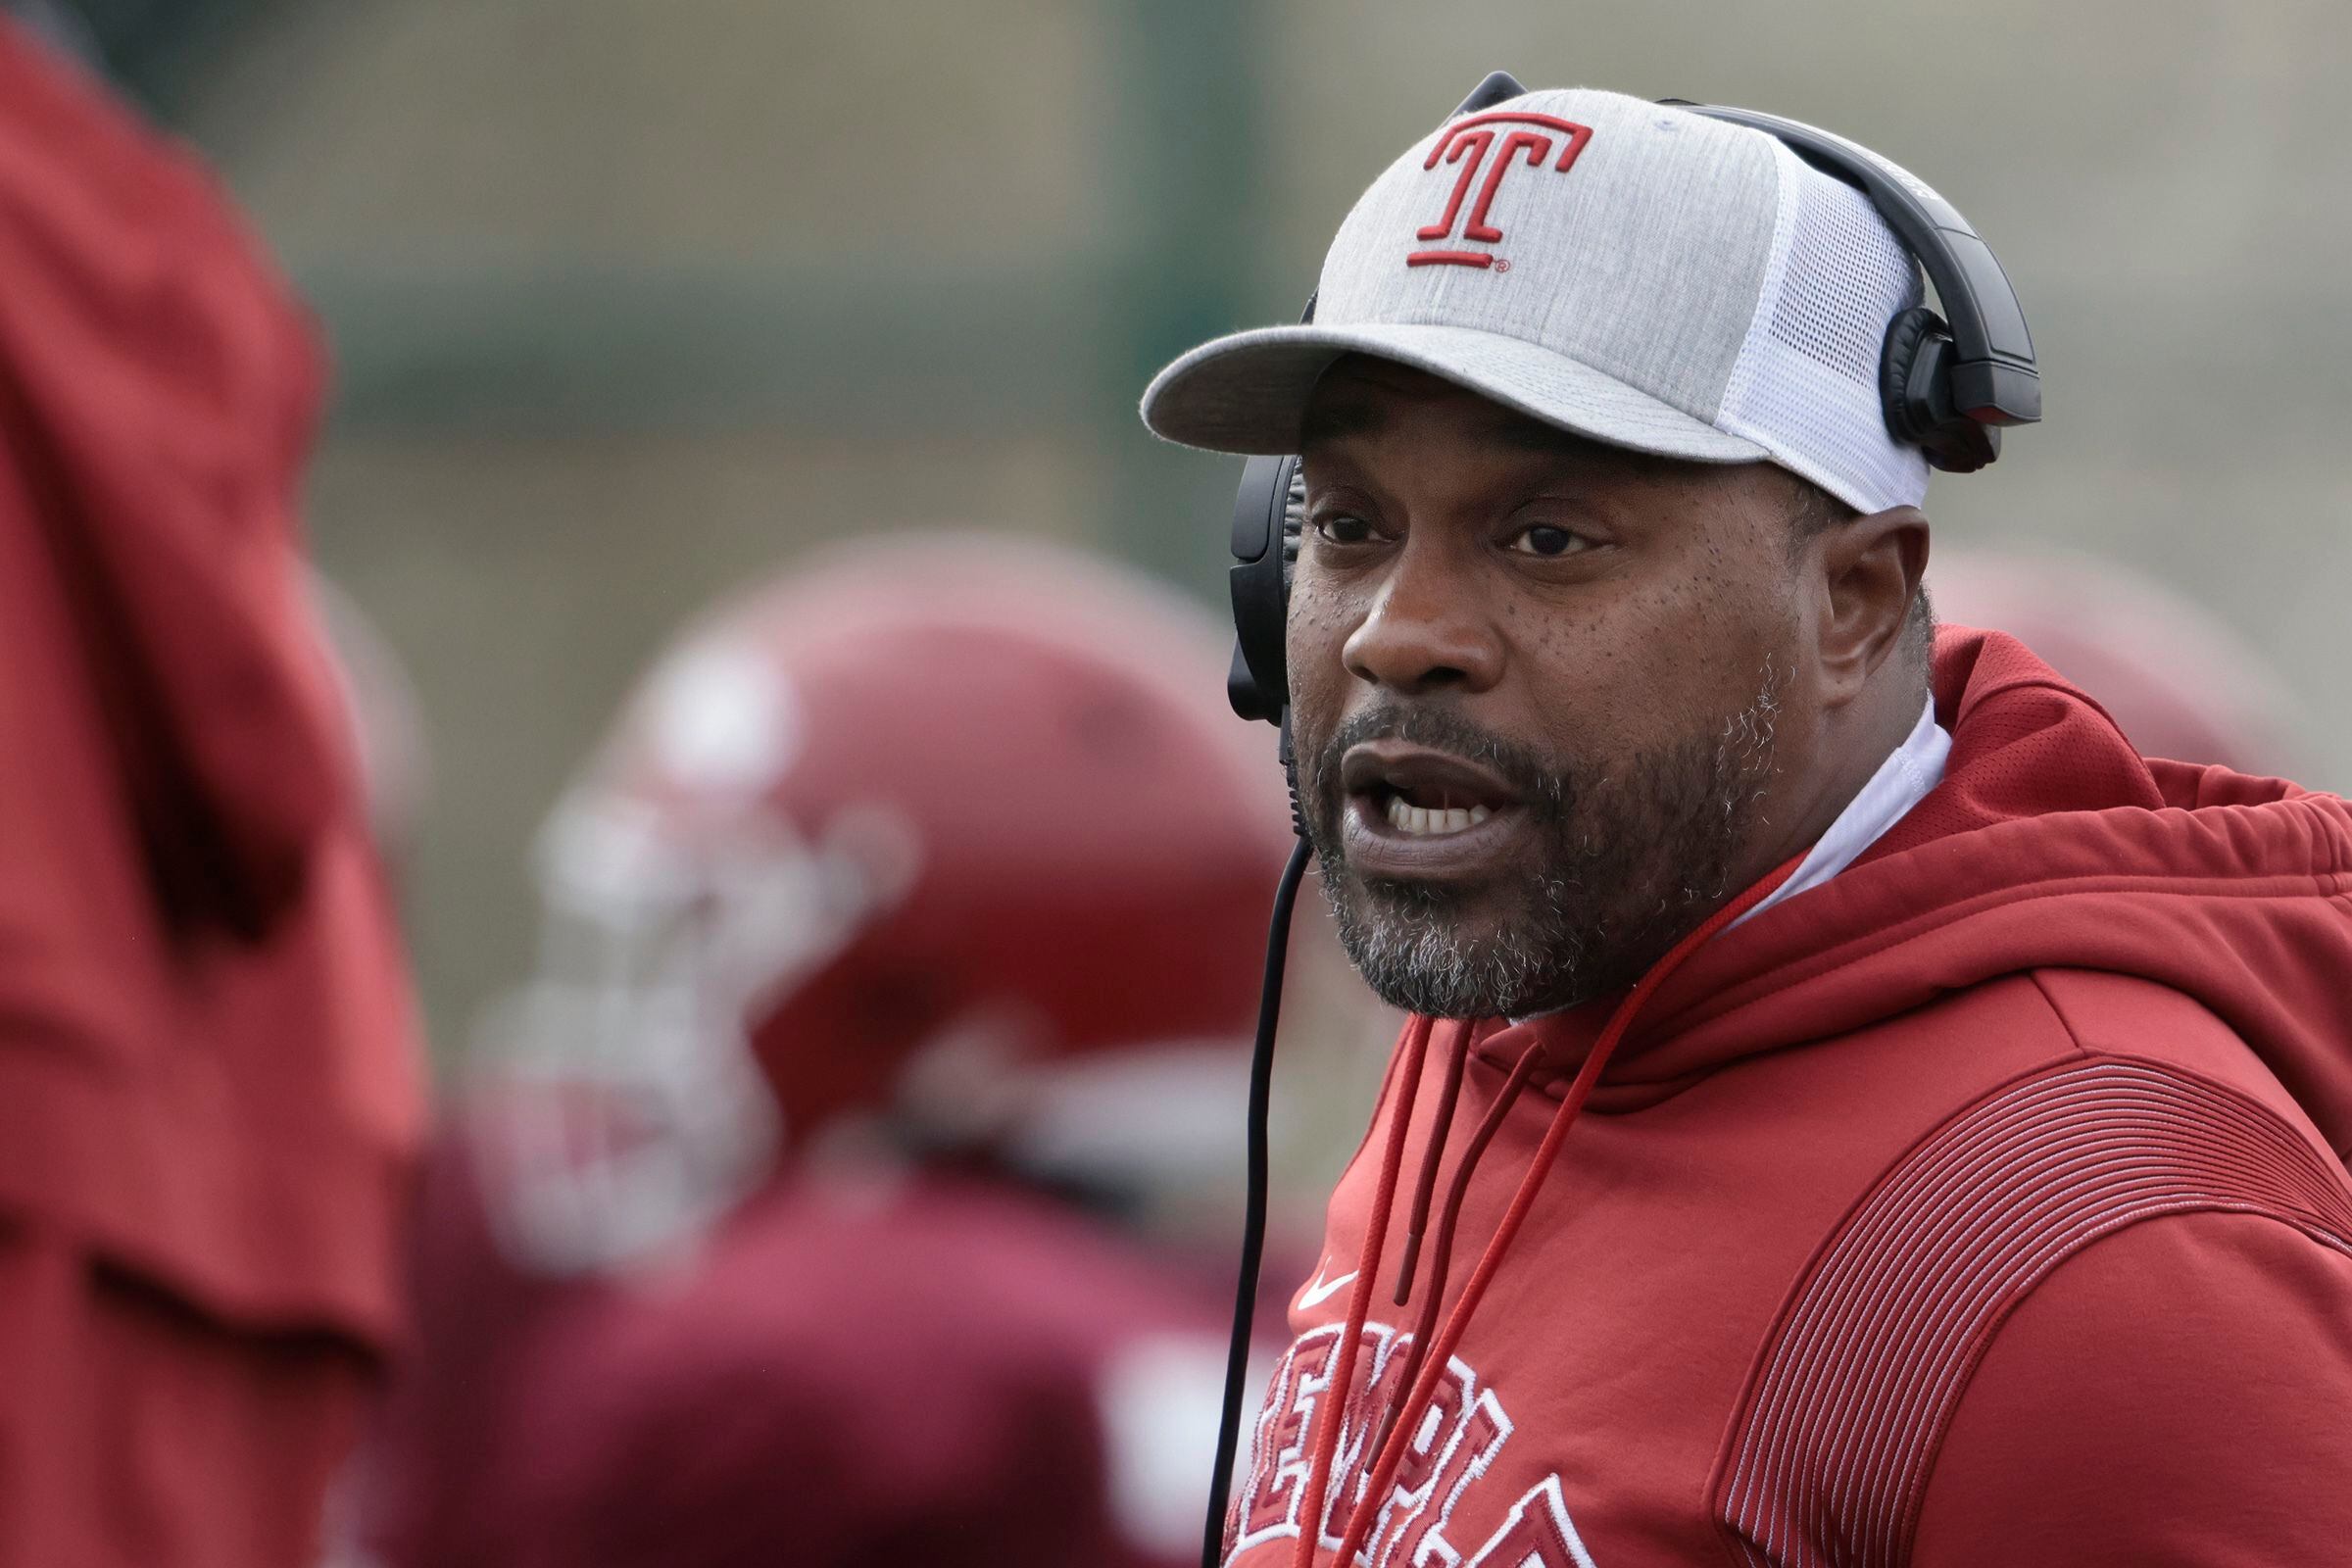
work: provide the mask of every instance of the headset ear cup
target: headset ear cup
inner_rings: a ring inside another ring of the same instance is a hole
[[[1924,340],[1932,333],[1948,336],[1948,326],[1939,315],[1926,306],[1913,306],[1894,317],[1886,329],[1880,368],[1880,389],[1884,414],[1888,430],[1898,442],[1917,445],[1932,427],[1933,419],[1913,405],[1910,394],[1913,369],[1920,358]]]
[[[1953,407],[1949,387],[1953,342],[1947,322],[1936,312],[1923,304],[1899,313],[1887,326],[1880,370],[1882,405],[1887,428],[1897,441],[1919,447],[1932,466],[1944,471],[1967,472],[1986,466],[1998,454],[1998,433]]]
[[[1238,652],[1228,678],[1228,698],[1241,717],[1277,722],[1288,700],[1285,649],[1288,592],[1298,546],[1303,497],[1296,457],[1257,457],[1246,462],[1236,500],[1234,546],[1236,562],[1229,574]]]

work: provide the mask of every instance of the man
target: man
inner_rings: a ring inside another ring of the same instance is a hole
[[[1224,1355],[1223,1204],[1213,1253],[1198,1248],[1200,1185],[1230,1167],[1268,881],[1283,858],[1279,789],[1217,696],[1222,648],[1200,612],[1084,557],[1010,541],[925,535],[839,552],[703,616],[661,661],[552,818],[542,844],[547,961],[501,1030],[509,1045],[479,1079],[428,1189],[416,1272],[418,1347],[352,1491],[358,1532],[373,1558],[405,1568],[718,1568],[788,1561],[813,1568],[1010,1563],[1166,1568],[1194,1551]]]
[[[200,168],[12,22],[0,18],[0,1563],[196,1568],[305,1568],[317,1560],[319,1503],[398,1325],[394,1246],[420,1118],[415,1020],[337,688],[305,584],[295,504],[324,379],[311,324]]]
[[[1876,375],[1886,324],[1919,299],[1915,268],[1863,198],[1758,132],[1610,93],[1534,92],[1493,113],[1585,141],[1571,166],[1538,155],[1483,178],[1461,252],[1430,250],[1472,175],[1431,136],[1383,172],[1339,229],[1310,326],[1240,334],[1182,358],[1146,394],[1145,417],[1162,436],[1223,451],[1303,453],[1303,524],[1287,645],[1300,787],[1326,891],[1358,969],[1409,1021],[1364,1148],[1343,1180],[1228,1521],[1232,1562],[1491,1565],[2337,1562],[2352,1531],[2352,1188],[2336,1153],[2352,1136],[2352,816],[2340,801],[2220,769],[2143,760],[2097,707],[2001,635],[1929,629],[1925,462],[1883,419]]]

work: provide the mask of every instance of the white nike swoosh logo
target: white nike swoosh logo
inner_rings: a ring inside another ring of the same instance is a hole
[[[1352,1270],[1346,1274],[1326,1281],[1319,1279],[1309,1285],[1299,1298],[1299,1307],[1304,1308],[1317,1306],[1357,1278],[1357,1271]]]

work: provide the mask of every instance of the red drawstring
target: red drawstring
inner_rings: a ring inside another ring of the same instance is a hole
[[[1395,1305],[1407,1303],[1425,1232],[1439,1165],[1447,1141],[1469,1050],[1473,1022],[1461,1019],[1457,1025],[1446,1053],[1446,1071],[1421,1165],[1394,1293]]]
[[[1299,1540],[1293,1568],[1310,1568],[1321,1534],[1321,1523],[1344,1408],[1349,1396],[1355,1360],[1371,1295],[1371,1282],[1377,1273],[1402,1161],[1403,1149],[1433,1025],[1431,1019],[1415,1014],[1406,1024],[1392,1125],[1386,1145],[1342,1341],[1338,1347],[1315,1420]]]
[[[1713,935],[1770,894],[1794,871],[1800,858],[1794,858],[1734,899],[1681,940],[1645,973],[1612,1014],[1561,1102],[1513,1198],[1436,1344],[1429,1348],[1385,1442],[1358,1505],[1353,1511],[1335,1562],[1350,1563],[1380,1512],[1379,1500],[1391,1485],[1417,1419],[1428,1406],[1440,1377],[1538,1195],[1569,1132],[1601,1072],[1642,1006],[1675,969]],[[1309,1497],[1313,1506],[1303,1519],[1297,1568],[1311,1568],[1312,1544],[1320,1536],[1320,1513],[1330,1458],[1324,1446],[1337,1447],[1337,1426],[1328,1409],[1318,1423],[1318,1443],[1309,1478],[1317,1483]],[[1368,1277],[1360,1276],[1351,1301],[1349,1347],[1360,1333]],[[1384,1187],[1393,1193],[1394,1171],[1384,1172]],[[1366,1255],[1377,1260],[1376,1239]]]
[[[1384,1448],[1405,1396],[1412,1387],[1434,1330],[1449,1269],[1454,1234],[1472,1176],[1529,1078],[1544,1047],[1540,1038],[1531,1040],[1515,1060],[1487,1114],[1464,1151],[1442,1210],[1428,1287],[1403,1366],[1369,1451],[1376,1455]]]

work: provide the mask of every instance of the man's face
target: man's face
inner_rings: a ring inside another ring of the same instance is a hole
[[[1384,362],[1350,357],[1323,377],[1302,426],[1307,513],[1289,617],[1288,652],[1302,798],[1343,940],[1364,975],[1391,1004],[1442,1016],[1531,1015],[1621,989],[1732,892],[1770,869],[1771,819],[1788,803],[1775,749],[1807,747],[1819,715],[1807,699],[1804,603],[1790,527],[1797,487],[1773,467],[1667,463],[1578,440],[1446,382]]]

